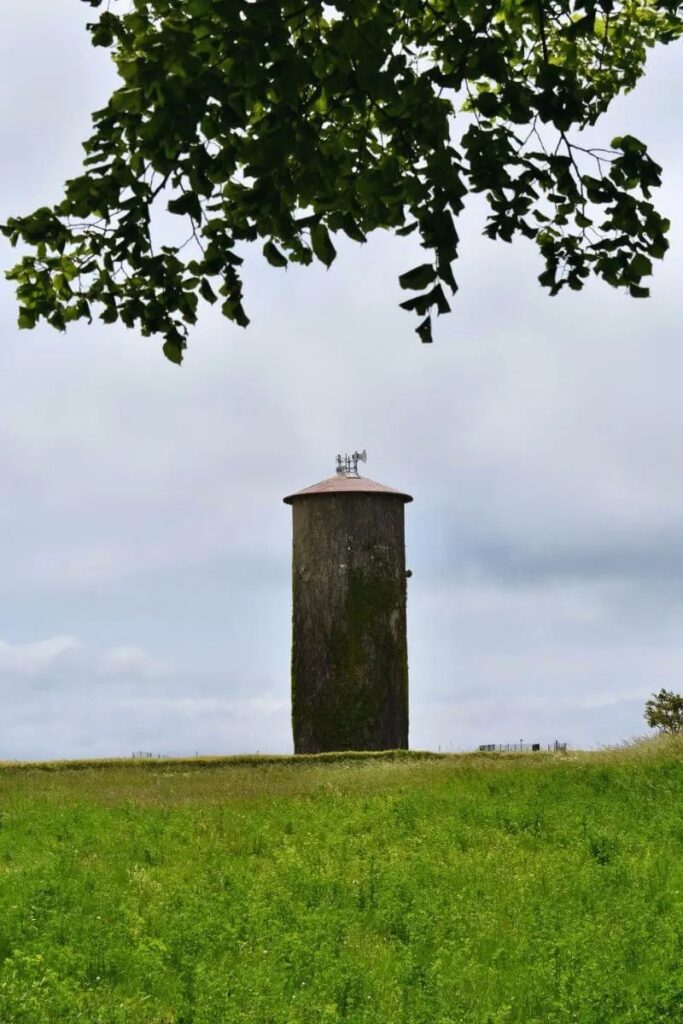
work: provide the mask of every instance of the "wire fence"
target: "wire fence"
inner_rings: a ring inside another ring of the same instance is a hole
[[[526,743],[522,741],[518,743],[496,744],[480,744],[478,748],[479,752],[539,752],[542,750],[557,752],[566,752],[567,748],[567,743],[556,740],[549,744],[531,743]]]

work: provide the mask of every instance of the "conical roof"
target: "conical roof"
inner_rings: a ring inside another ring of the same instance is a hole
[[[332,476],[313,485],[285,497],[283,501],[288,504],[292,504],[295,499],[302,499],[307,497],[327,494],[332,495],[343,493],[361,493],[382,494],[400,498],[406,503],[413,501],[412,496],[363,477],[341,473]]]

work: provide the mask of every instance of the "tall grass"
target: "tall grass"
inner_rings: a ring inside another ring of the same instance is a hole
[[[0,768],[0,1024],[290,1024],[347,1021],[363,1024],[679,1024],[683,1019],[683,744],[661,740],[592,754],[351,757],[84,763]]]

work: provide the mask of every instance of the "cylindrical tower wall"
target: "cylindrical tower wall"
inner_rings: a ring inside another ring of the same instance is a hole
[[[408,675],[406,629],[406,588],[404,522],[404,496],[388,492],[370,493],[330,493],[293,497],[293,601],[292,712],[295,753],[311,753],[336,750],[375,750],[408,748]]]

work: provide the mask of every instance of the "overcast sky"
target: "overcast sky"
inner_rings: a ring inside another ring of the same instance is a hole
[[[281,497],[333,473],[336,451],[368,448],[367,476],[415,495],[407,511],[411,747],[464,750],[485,742],[565,740],[578,747],[613,743],[644,732],[643,703],[659,687],[683,689],[683,348],[681,344],[683,220],[682,52],[680,46],[657,51],[637,92],[618,102],[598,133],[602,141],[627,131],[645,139],[666,173],[658,203],[673,219],[670,254],[656,269],[651,301],[635,301],[599,283],[551,300],[536,282],[540,264],[532,245],[493,243],[481,237],[482,207],[473,203],[461,223],[460,291],[451,316],[439,319],[432,347],[418,343],[412,318],[398,309],[397,275],[423,259],[411,240],[378,236],[365,246],[342,245],[334,267],[275,271],[248,251],[245,272],[248,331],[235,328],[209,308],[194,329],[185,364],[178,370],[162,357],[159,342],[116,327],[80,325],[63,336],[46,327],[18,333],[12,288],[2,282],[0,366],[0,759],[124,755],[140,749],[169,754],[291,750],[289,694],[291,512]],[[83,27],[93,10],[74,0],[5,0],[0,40],[2,160],[0,164],[0,219],[58,200],[63,180],[78,173],[91,111],[104,104],[115,78],[106,51],[92,50]],[[14,258],[8,244],[0,245],[5,268]]]

